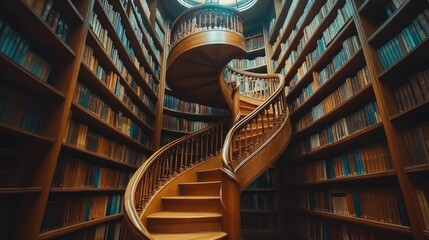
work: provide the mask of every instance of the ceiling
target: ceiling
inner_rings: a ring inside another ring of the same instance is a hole
[[[269,10],[272,6],[274,0],[258,0],[253,7],[241,13],[244,15],[245,21],[244,26],[245,28],[250,25],[254,25],[258,24],[265,23],[269,12]],[[176,0],[158,0],[159,3],[162,9],[164,9],[166,16],[173,22],[176,18],[180,14],[187,9],[187,8],[182,5]]]

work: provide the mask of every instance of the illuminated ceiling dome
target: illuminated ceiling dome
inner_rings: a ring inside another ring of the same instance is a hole
[[[219,3],[220,4],[231,7],[235,8],[240,11],[244,11],[248,9],[253,6],[256,2],[258,0],[208,0],[207,2]],[[203,4],[207,1],[205,0],[178,0],[181,4],[188,8],[202,4]]]

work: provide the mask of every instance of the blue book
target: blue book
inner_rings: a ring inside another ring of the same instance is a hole
[[[85,204],[86,205],[85,210],[85,221],[88,221],[92,219],[90,219],[91,205],[91,198],[85,200],[83,204]]]
[[[9,42],[10,41],[12,36],[14,33],[13,29],[7,24],[5,24],[1,33],[0,34],[0,52],[5,53],[5,51]]]
[[[361,152],[362,150],[360,149],[358,149],[354,151],[355,161],[356,161],[357,169],[359,175],[363,175],[364,173],[362,158]]]
[[[342,166],[343,170],[344,176],[350,176],[350,167],[348,161],[347,155],[346,154],[342,154],[341,157]]]
[[[405,207],[403,198],[401,193],[398,188],[396,191],[395,189],[398,205],[398,209],[399,211],[401,224],[405,226],[410,226],[409,220],[406,209]]]
[[[100,166],[96,165],[94,166],[94,170],[93,175],[94,173],[93,180],[93,187],[97,188],[101,187],[98,185],[100,184],[101,170]]]

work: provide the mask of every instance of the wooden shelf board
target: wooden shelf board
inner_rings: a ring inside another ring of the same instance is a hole
[[[429,229],[425,229],[422,231],[422,235],[427,239],[429,239]]]
[[[54,143],[55,142],[55,138],[50,137],[26,131],[17,127],[10,126],[0,122],[0,133],[6,134],[2,136],[16,136],[14,137],[25,139],[25,141],[35,142],[40,143],[46,145],[50,145]]]
[[[294,1],[283,1],[283,5],[282,3],[280,14],[279,12],[277,19],[275,20],[275,24],[270,33],[268,33],[270,37],[269,38],[269,43],[273,44],[276,40],[279,34],[281,28],[283,24],[287,19],[286,18],[288,13],[292,11],[295,12],[299,11],[298,10],[296,6],[292,9],[291,3]],[[304,4],[304,1],[298,1],[298,5],[299,3],[302,5]],[[298,6],[303,9],[306,6]],[[291,20],[289,20],[289,24],[291,24]],[[296,18],[295,21],[297,20]]]
[[[273,188],[247,188],[242,191],[244,192],[273,192],[277,191],[277,189]]]
[[[241,209],[240,212],[243,213],[259,214],[263,214],[276,215],[278,214],[278,211],[276,210],[259,210],[245,209]]]
[[[405,27],[409,25],[411,20],[414,19],[417,12],[428,7],[427,1],[416,1],[409,0],[404,3],[401,6],[396,12],[379,27],[377,29],[368,39],[369,43],[376,48],[378,48],[387,41],[385,39],[390,39],[402,31]],[[417,7],[417,2],[420,2]],[[426,4],[422,3],[426,2]]]
[[[139,1],[133,1],[133,6],[138,8],[138,10],[141,14],[144,26],[146,27],[146,29],[154,40],[154,42],[157,48],[158,48],[161,50],[163,49],[163,45],[162,44],[157,37],[156,33],[155,32],[152,28],[149,18],[144,13],[143,7],[141,2]]]
[[[247,55],[254,55],[254,54],[256,55],[258,53],[264,53],[263,55],[265,55],[265,50],[265,46],[263,46],[258,48],[247,50],[245,51],[247,51]]]
[[[427,100],[423,102],[403,111],[396,114],[390,117],[390,121],[395,124],[395,125],[404,127],[409,126],[411,126],[423,119],[424,121],[425,117],[421,114],[429,111],[429,100]]]
[[[382,123],[378,123],[370,127],[357,132],[336,142],[334,142],[316,149],[308,153],[303,154],[290,160],[290,163],[301,162],[301,163],[313,160],[322,158],[327,157],[337,150],[337,149],[341,149],[341,151],[345,151],[350,150],[359,145],[368,144],[368,139],[371,139],[371,141],[376,141],[382,139],[380,138],[385,138],[384,129]]]
[[[51,64],[59,61],[65,63],[75,58],[75,52],[52,30],[48,24],[41,20],[41,18],[35,14],[33,10],[23,1],[2,1],[0,4],[0,12],[3,18],[9,23],[18,23],[27,22],[31,23],[31,28],[26,24],[12,24],[13,29],[20,33],[27,39],[31,39],[31,49],[38,49],[37,54],[41,54],[45,59],[46,57]],[[39,37],[43,35],[43,38]]]
[[[314,71],[322,70],[328,63],[332,61],[333,57],[342,49],[342,42],[349,37],[356,33],[356,28],[354,22],[351,18],[343,27],[336,36],[330,43],[321,57],[309,68],[307,72],[290,92],[288,96],[295,97],[299,96],[300,92],[298,89],[301,90],[304,84],[309,84],[312,79],[312,75]],[[285,80],[288,82],[294,77],[298,69],[304,60],[307,55],[317,46],[316,38],[313,36],[314,41],[310,40],[305,47],[301,54],[295,62],[291,67],[285,77]],[[362,51],[361,49],[357,52]],[[277,69],[279,70],[280,65]]]
[[[425,163],[427,164],[424,164],[412,166],[405,167],[405,171],[408,173],[414,173],[425,172],[429,172],[429,163]]]
[[[166,132],[171,133],[177,134],[184,135],[192,133],[193,132],[188,132],[179,130],[167,129],[169,128],[162,127],[162,129],[161,130]]]
[[[144,122],[126,106],[124,102],[120,99],[112,92],[108,89],[106,85],[99,79],[97,77],[85,63],[81,63],[81,69],[80,73],[79,80],[83,83],[88,87],[106,102],[113,108],[120,109],[125,112],[130,116],[136,121],[142,123],[146,130],[147,131],[151,132],[154,130]],[[147,114],[155,118],[155,114],[142,100],[134,98],[133,102],[143,110]],[[128,89],[127,93],[131,95],[135,92],[126,82],[121,80],[124,86],[124,87]],[[96,91],[92,90],[96,88]]]
[[[245,68],[242,69],[240,70],[253,72],[260,73],[266,73],[267,71],[267,64],[264,64],[256,66],[247,68]]]
[[[368,103],[372,100],[375,100],[375,98],[373,90],[372,85],[368,85],[343,102],[339,105],[323,115],[323,116],[316,120],[306,127],[296,132],[293,137],[296,139],[302,139],[310,133],[316,131],[314,130],[322,129],[323,126],[334,123],[338,119],[346,116],[358,110],[358,107],[362,106],[362,103]]]
[[[311,7],[302,24],[298,30],[295,36],[291,41],[280,61],[282,62],[281,67],[283,67],[285,62],[287,58],[293,50],[295,50],[300,42],[304,35],[304,28],[311,23],[311,22],[318,13],[320,9],[325,2],[326,1],[315,1]],[[338,9],[346,3],[342,0],[337,0],[333,7],[327,14],[317,28],[310,37],[307,41],[305,48],[309,45],[313,45],[322,34],[325,29],[329,26],[335,18]],[[309,54],[304,52],[301,54]]]
[[[224,114],[211,114],[197,113],[193,113],[187,112],[171,109],[167,107],[164,106],[163,111],[166,114],[175,116],[179,116],[187,118],[203,120],[216,120],[230,117],[230,115]]]
[[[121,16],[122,21],[122,25],[126,32],[129,33],[133,33],[131,34],[127,34],[128,39],[133,46],[140,46],[141,45],[138,40],[136,36],[129,20],[126,12],[122,5],[119,1],[112,1],[113,5],[117,12],[119,12]],[[160,65],[160,63],[156,57],[154,52],[152,48],[150,47],[149,42],[143,31],[143,29],[141,29],[143,36],[144,43],[147,47],[147,49],[150,53],[150,54],[156,62],[156,64]],[[139,47],[139,51],[134,51],[138,54],[146,61],[143,51],[144,50],[140,47]],[[136,23],[140,22],[136,18]],[[140,28],[139,24],[136,25]],[[131,39],[130,40],[130,35],[132,35]],[[154,76],[158,81],[159,83],[159,80]]]
[[[322,85],[299,107],[295,111],[291,112],[291,119],[298,119],[303,117],[307,112],[311,111],[312,107],[322,101],[344,82],[347,77],[351,77],[355,76],[357,72],[365,65],[364,55],[362,49],[350,59],[339,69]],[[357,96],[358,93],[351,97]]]
[[[0,72],[2,72],[2,76],[5,80],[18,85],[36,93],[43,98],[53,101],[57,102],[64,101],[66,97],[62,92],[57,89],[46,82],[35,76],[30,73],[30,72],[14,62],[2,54],[0,54]]]
[[[78,148],[69,144],[63,142],[62,147],[62,152],[68,155],[81,158],[93,163],[99,164],[105,166],[111,166],[128,171],[130,171],[134,172],[138,167],[127,163],[121,162],[118,160],[93,152],[89,151],[85,149]]]
[[[290,208],[285,211],[290,211],[295,212],[321,217],[328,218],[326,219],[331,219],[343,222],[347,222],[355,224],[358,224],[366,226],[375,227],[379,229],[401,233],[401,234],[412,235],[411,227],[394,224],[388,223],[372,220],[354,217],[338,215],[333,213],[313,210],[291,209]]]
[[[362,175],[357,175],[348,177],[344,177],[331,179],[323,180],[316,182],[302,183],[284,186],[287,188],[306,187],[307,187],[323,185],[327,184],[340,183],[355,181],[368,180],[368,179],[372,180],[378,178],[386,178],[395,176],[395,171],[393,170],[387,170],[389,171],[373,173]]]
[[[53,193],[73,193],[92,192],[125,192],[125,188],[89,188],[77,187],[75,188],[51,188],[50,192]]]
[[[38,193],[42,192],[43,187],[17,187],[15,188],[0,188],[0,195],[10,195],[25,194],[34,193]]]
[[[98,13],[98,18],[102,25],[110,34],[109,36],[118,52],[121,60],[126,67],[128,72],[136,79],[140,82],[140,85],[144,87],[154,99],[157,95],[152,91],[143,78],[133,61],[130,57],[126,49],[122,43],[113,26],[100,4],[99,1],[95,1],[94,11]],[[145,58],[144,59],[139,59],[140,64],[143,64],[146,71],[150,72],[154,76],[152,77],[157,78],[153,70],[148,63]],[[143,56],[143,53],[139,51],[140,58]],[[118,68],[119,72],[122,70]]]
[[[97,132],[101,132],[107,134],[113,138],[120,141],[132,146],[135,148],[145,152],[150,152],[149,148],[136,140],[127,135],[123,133],[118,129],[106,122],[105,122],[81,106],[77,104],[73,103],[72,108],[73,116],[77,116],[81,122],[83,122],[91,129],[97,129],[96,133]]]
[[[62,228],[53,230],[46,232],[45,232],[39,234],[39,239],[41,240],[46,239],[50,239],[74,232],[82,229],[87,228],[103,223],[113,221],[119,219],[123,217],[123,213],[119,213],[121,214],[117,214],[105,217],[99,219],[91,220],[86,222],[80,223]]]

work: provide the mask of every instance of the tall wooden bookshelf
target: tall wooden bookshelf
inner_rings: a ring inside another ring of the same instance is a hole
[[[161,141],[160,145],[163,146],[187,134],[201,130],[210,126],[211,125],[216,123],[225,118],[229,118],[231,113],[227,110],[211,107],[191,102],[183,101],[176,96],[173,91],[168,88],[165,88],[163,116],[162,120]]]
[[[428,119],[427,115],[429,86],[428,63],[425,58],[429,52],[429,5],[428,1],[372,0],[347,0],[295,1],[277,1],[276,18],[267,24],[271,31],[268,46],[271,58],[272,72],[284,73],[287,84],[287,99],[291,112],[293,135],[290,146],[278,163],[281,172],[282,200],[285,204],[284,216],[286,236],[298,239],[331,239],[335,237],[348,237],[352,239],[429,239],[429,213],[428,206],[429,194],[426,182],[429,178],[428,171]]]
[[[119,236],[123,207],[123,194],[130,176],[147,157],[157,148],[159,131],[155,131],[159,121],[156,114],[161,106],[158,95],[163,90],[159,85],[163,80],[164,42],[155,31],[155,18],[149,18],[157,12],[156,0],[147,5],[146,1],[72,0],[63,1],[51,0],[37,1],[29,0],[16,0],[0,3],[0,67],[3,79],[0,84],[0,131],[2,136],[0,145],[1,167],[0,203],[2,224],[0,228],[0,239],[91,239],[102,236],[115,239]],[[162,17],[159,12],[158,21],[162,23]]]
[[[265,38],[266,34],[264,34],[263,30],[261,25],[259,28],[250,32],[245,33],[246,38],[245,43],[245,48],[247,52],[244,59],[235,59],[231,61],[228,65],[234,68],[257,73],[267,73],[267,61],[265,43]]]

